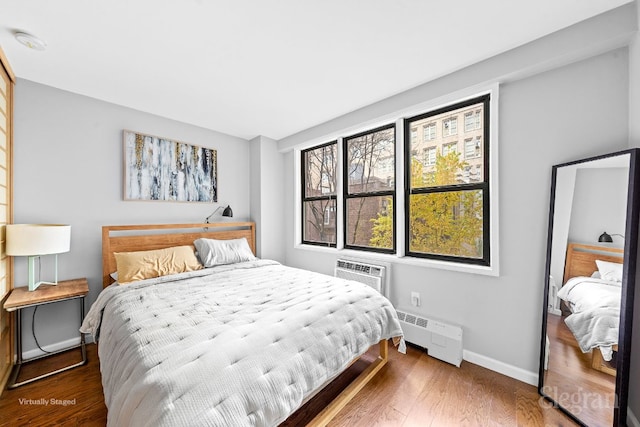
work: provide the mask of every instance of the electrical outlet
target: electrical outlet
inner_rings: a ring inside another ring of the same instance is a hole
[[[420,293],[418,292],[411,292],[411,304],[416,307],[420,306]]]

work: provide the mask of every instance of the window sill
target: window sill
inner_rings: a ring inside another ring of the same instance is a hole
[[[449,262],[392,254],[384,254],[375,252],[361,251],[349,249],[338,249],[329,247],[301,244],[297,244],[293,249],[315,252],[320,252],[364,260],[377,260],[388,263],[408,265],[467,273],[499,277],[499,273],[498,268],[468,264]]]

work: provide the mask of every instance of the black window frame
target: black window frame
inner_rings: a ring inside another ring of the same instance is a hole
[[[397,159],[396,155],[397,139],[397,131],[395,123],[391,123],[386,125],[381,126],[351,135],[343,138],[343,163],[342,167],[343,189],[343,193],[342,197],[343,203],[343,215],[342,219],[344,248],[362,251],[392,254],[396,254],[396,220],[397,216],[396,189],[395,181],[397,170]],[[394,185],[391,190],[379,191],[372,191],[353,193],[349,194],[349,176],[348,145],[348,141],[368,134],[374,133],[389,129],[393,130],[394,146],[394,157],[393,174]],[[392,249],[361,246],[348,244],[347,234],[348,232],[348,205],[347,200],[351,199],[367,197],[381,197],[384,196],[391,196],[393,206],[392,219]]]
[[[306,194],[306,163],[305,159],[306,153],[333,145],[336,145],[336,174],[339,172],[339,160],[338,156],[339,152],[338,141],[334,140],[301,151],[301,165],[300,169],[301,177],[301,243],[311,245],[326,247],[337,247],[338,229],[338,219],[336,215],[335,220],[336,226],[335,243],[306,240],[305,229],[306,218],[305,217],[305,203],[325,200],[329,201],[334,200],[336,205],[334,213],[335,211],[337,214],[337,207],[338,187],[336,182],[336,189],[335,194],[324,196],[318,196],[308,197]]]
[[[457,184],[435,187],[429,187],[411,188],[411,138],[404,138],[404,160],[405,164],[404,179],[404,210],[405,232],[404,240],[405,256],[450,262],[475,265],[490,266],[491,255],[490,202],[489,186],[490,182],[490,119],[491,115],[490,108],[491,93],[483,95],[404,119],[403,126],[406,134],[410,131],[411,123],[423,119],[468,107],[483,102],[483,127],[482,131],[483,145],[483,181],[479,183]],[[410,210],[411,196],[418,194],[429,194],[443,192],[468,191],[471,190],[482,190],[483,219],[483,228],[482,239],[483,249],[482,258],[473,258],[460,256],[424,253],[410,251],[411,236],[410,221]]]

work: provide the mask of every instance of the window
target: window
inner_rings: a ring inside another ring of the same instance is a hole
[[[335,207],[331,205],[332,206],[327,206],[325,209],[324,221],[324,225],[330,225],[332,224],[332,220],[335,220],[335,216],[334,211],[335,213]]]
[[[457,117],[450,117],[448,118],[443,120],[443,137],[451,136],[457,134]]]
[[[423,140],[426,141],[430,141],[435,139],[436,137],[436,125],[435,123],[431,123],[426,125],[423,127]]]
[[[471,138],[465,140],[465,149],[464,153],[465,155],[465,159],[473,159],[481,157],[481,137],[476,137],[475,139]]]
[[[301,160],[302,170],[302,229],[303,243],[316,244],[330,246],[336,246],[336,226],[335,215],[331,214],[336,211],[337,161],[337,140],[324,145],[303,151]]]
[[[434,166],[436,163],[437,149],[434,145],[433,147],[428,147],[424,149],[424,156],[423,162],[425,166]]]
[[[497,183],[492,165],[496,158],[494,151],[498,141],[489,139],[496,132],[491,124],[495,119],[497,103],[492,90],[484,95],[466,99],[427,111],[415,111],[415,116],[399,118],[391,124],[367,130],[301,151],[300,174],[302,184],[299,216],[303,223],[295,226],[302,230],[301,243],[345,249],[399,255],[398,260],[412,264],[417,262],[441,268],[495,275],[499,268],[498,225],[495,217],[489,211],[498,207]],[[403,126],[403,144],[396,146],[396,126]],[[403,191],[400,206],[396,195],[396,190]],[[402,162],[403,172],[397,171],[396,162]],[[336,166],[340,153],[340,167]]]
[[[408,140],[405,145],[405,255],[474,264],[489,265],[489,215],[488,146],[480,144],[476,156],[476,146],[472,147],[465,142],[463,159],[457,149],[457,144],[435,139],[436,145],[441,146],[441,155],[437,156],[434,168],[425,173],[424,163],[413,154],[416,143]],[[405,129],[412,129],[422,122],[443,120],[443,137],[457,134],[457,116],[470,109],[480,118],[479,128],[483,128],[482,138],[488,141],[489,107],[490,95],[480,97],[423,114],[405,120]],[[466,154],[472,150],[475,156],[472,162],[467,162]],[[472,143],[479,143],[482,139],[471,138]]]
[[[393,124],[380,128],[344,138],[344,175],[344,219],[345,247],[391,253],[395,248],[394,211],[395,193],[394,180],[388,177],[395,174],[395,128]]]
[[[442,145],[442,156],[446,156],[450,153],[457,153],[457,140],[456,142],[448,143]]]
[[[380,172],[380,176],[385,174],[389,176],[393,175],[395,171],[394,163],[394,158],[392,157],[385,157],[387,158],[380,159],[379,164],[378,171]]]
[[[324,172],[322,172],[321,189],[321,193],[324,194],[328,194],[332,193],[332,186],[331,177],[328,173]]]
[[[465,121],[465,132],[473,131],[481,128],[481,110],[476,110],[465,113],[464,117]]]

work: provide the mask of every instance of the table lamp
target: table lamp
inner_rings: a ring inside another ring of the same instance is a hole
[[[39,285],[44,284],[56,285],[58,281],[58,275],[57,254],[70,251],[70,225],[56,224],[10,224],[6,226],[6,254],[10,256],[28,256],[28,290],[33,291],[37,289]],[[43,255],[55,255],[55,274],[53,282],[47,282],[43,281],[35,282],[35,259]]]

